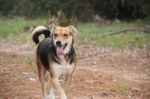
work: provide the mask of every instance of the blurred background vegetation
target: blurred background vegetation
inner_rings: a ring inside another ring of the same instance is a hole
[[[0,0],[0,15],[9,16],[22,16],[31,17],[44,16],[48,16],[57,15],[55,14],[59,11],[62,11],[67,17],[68,18],[76,18],[81,21],[89,21],[93,19],[93,16],[97,15],[104,18],[113,19],[132,19],[141,18],[145,17],[150,16],[150,0]]]

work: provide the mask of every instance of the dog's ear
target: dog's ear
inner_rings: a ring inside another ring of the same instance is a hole
[[[76,28],[72,25],[69,26],[69,27],[72,35],[75,36],[79,33],[78,32]]]
[[[51,29],[51,38],[56,28],[56,25],[54,24],[52,24]]]

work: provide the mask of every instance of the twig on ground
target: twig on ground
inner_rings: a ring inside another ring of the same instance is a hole
[[[104,36],[110,36],[123,33],[126,33],[130,31],[135,31],[147,33],[150,33],[150,28],[143,28],[139,29],[133,28],[128,28],[130,29],[126,29],[115,32],[103,35]]]

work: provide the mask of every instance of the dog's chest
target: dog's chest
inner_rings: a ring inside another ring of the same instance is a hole
[[[74,64],[71,64],[67,63],[62,65],[57,63],[55,63],[52,65],[54,70],[58,77],[59,77],[64,74],[69,73],[71,73],[74,69],[75,68]]]

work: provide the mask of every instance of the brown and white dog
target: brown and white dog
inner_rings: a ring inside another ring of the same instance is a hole
[[[35,43],[38,44],[37,50],[36,53],[36,61],[38,70],[39,78],[42,87],[43,97],[45,99],[55,99],[55,90],[57,90],[60,94],[61,99],[67,99],[67,98],[66,94],[69,88],[72,77],[72,75],[75,69],[76,65],[76,56],[74,46],[74,37],[78,32],[75,27],[71,25],[67,27],[64,27],[53,25],[51,29],[51,30],[44,26],[39,26],[34,29],[32,33],[33,34],[32,38]],[[47,93],[44,82],[45,82],[45,77],[46,71],[48,71],[50,75],[50,93],[48,96]],[[66,84],[65,91],[61,86],[59,80],[62,75],[66,75]],[[46,38],[39,43],[39,37],[42,34],[44,34]]]

